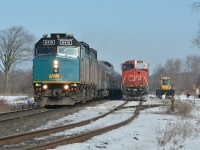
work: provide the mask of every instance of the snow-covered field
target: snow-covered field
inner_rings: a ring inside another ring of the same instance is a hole
[[[158,150],[162,149],[169,150],[173,148],[175,149],[194,150],[198,150],[200,146],[200,141],[198,133],[200,128],[200,120],[199,116],[200,112],[199,105],[200,107],[200,100],[192,96],[188,98],[184,95],[176,96],[176,100],[179,100],[192,103],[194,104],[194,108],[190,117],[183,117],[176,115],[171,115],[164,113],[165,111],[163,107],[153,108],[148,109],[140,112],[140,115],[133,121],[129,124],[109,132],[92,138],[84,142],[80,143],[71,144],[57,147],[56,150],[67,150],[65,149],[74,150],[103,150],[101,149],[110,150],[134,150],[132,149],[141,150]],[[51,122],[41,127],[37,127],[40,129],[51,127],[57,124],[61,124],[76,122],[90,118],[106,112],[116,105],[119,105],[123,102],[119,100],[117,101],[112,101],[93,107],[89,107],[79,112],[69,116],[67,116],[57,121]],[[87,126],[76,128],[52,135],[50,136],[54,136],[63,134],[67,135],[81,131],[85,131],[89,129],[100,128],[104,125],[115,123],[124,119],[128,118],[134,110],[134,108],[131,108],[127,110],[121,110],[114,115],[108,116],[106,118],[98,120]],[[163,135],[163,132],[165,132],[169,125],[177,124],[178,122],[181,129],[181,124],[185,125],[189,124],[192,129],[188,131],[190,131],[190,135],[182,138],[183,134],[179,134],[175,135],[174,139],[167,143],[163,146],[159,146],[159,139],[162,139]],[[151,104],[160,103],[162,100],[154,98],[155,97],[151,96],[148,101],[143,104]],[[138,102],[133,101],[128,104],[129,106],[133,105],[137,105]]]
[[[198,150],[200,146],[200,140],[197,134],[193,133],[196,136],[192,136],[187,139],[183,141],[179,141],[176,146],[175,144],[170,142],[163,147],[159,147],[158,140],[159,137],[158,128],[166,128],[166,126],[170,122],[185,121],[181,117],[172,115],[167,115],[162,113],[163,111],[161,107],[159,108],[152,108],[141,112],[138,118],[126,126],[117,129],[107,133],[103,134],[81,143],[70,144],[68,145],[62,146],[55,148],[58,150],[64,150],[68,149],[73,150],[99,150],[103,149],[108,150],[131,150],[135,149],[140,150],[148,150],[165,149],[167,150],[174,147],[181,149]],[[146,102],[147,104],[156,103],[160,103],[161,100],[155,98],[151,98]],[[188,98],[182,95],[177,98],[185,101],[190,100],[194,100],[193,97]],[[198,118],[188,118],[194,124],[198,124]],[[108,121],[113,124],[117,119],[113,117],[113,118]],[[131,101],[132,105],[136,105],[136,102],[132,102]],[[196,105],[200,99],[196,99]],[[78,131],[81,129],[80,128],[74,129]],[[127,116],[131,114],[127,113]],[[71,132],[70,130],[65,132]],[[127,105],[131,105],[130,103]],[[98,105],[96,108],[98,109]],[[125,118],[124,114],[123,115]]]

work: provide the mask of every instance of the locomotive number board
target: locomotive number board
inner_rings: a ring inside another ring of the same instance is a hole
[[[47,46],[51,45],[55,45],[55,40],[43,40],[43,45]]]
[[[60,45],[72,45],[72,40],[68,40],[65,39],[61,40],[60,41]]]

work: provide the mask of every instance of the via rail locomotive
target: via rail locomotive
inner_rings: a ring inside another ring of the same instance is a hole
[[[145,61],[129,60],[131,61],[127,61],[122,64],[122,84],[121,86],[123,97],[124,100],[139,99],[148,92],[148,74],[149,70],[148,67],[148,63],[144,62]]]
[[[104,98],[108,98],[112,99],[116,98],[120,98],[121,94],[121,75],[114,70],[112,64],[106,61],[101,61],[97,60],[97,51],[94,49],[89,47],[88,43],[77,41],[72,35],[62,34],[58,34],[54,33],[49,37],[45,34],[35,45],[35,52],[33,62],[33,75],[34,97],[35,101],[41,106],[56,105],[73,105],[79,102],[83,103],[90,100]]]

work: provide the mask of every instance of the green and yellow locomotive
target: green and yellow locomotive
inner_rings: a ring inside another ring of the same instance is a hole
[[[97,98],[110,97],[116,93],[120,91],[121,77],[119,74],[114,71],[112,65],[105,61],[97,61],[97,51],[89,47],[88,43],[77,41],[72,35],[62,34],[51,34],[51,36],[44,35],[35,45],[35,52],[33,62],[33,75],[34,97],[35,101],[41,106],[52,105],[73,105],[77,102],[83,102]]]

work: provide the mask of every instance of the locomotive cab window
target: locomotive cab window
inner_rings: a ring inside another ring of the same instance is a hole
[[[58,55],[69,57],[73,57],[76,58],[80,56],[80,51],[78,47],[69,47],[59,46],[58,49]]]
[[[168,85],[168,80],[163,80],[162,83],[162,85]]]
[[[56,53],[56,48],[54,47],[38,47],[39,48],[36,48],[35,53],[36,57],[38,55],[47,55]]]
[[[133,67],[134,69],[134,64],[124,64],[122,67],[122,69],[123,71],[132,69]]]

